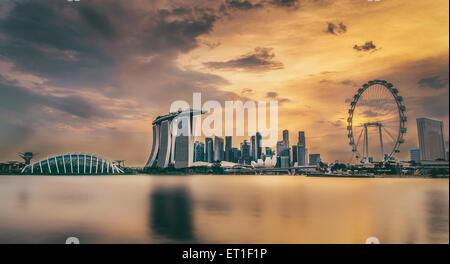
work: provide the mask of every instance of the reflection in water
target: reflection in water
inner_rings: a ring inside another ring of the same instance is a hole
[[[193,231],[192,214],[191,216],[192,208],[191,201],[188,193],[185,188],[180,187],[168,188],[164,187],[160,188],[157,187],[150,195],[150,230],[158,236],[179,242],[193,242],[194,238]]]
[[[374,236],[380,239],[381,243],[449,243],[449,188],[448,179],[348,179],[271,176],[209,176],[197,175],[178,177],[137,176],[91,177],[68,176],[62,177],[44,177],[0,176],[0,243],[64,243],[66,237],[73,236],[80,238],[81,243],[301,243],[364,243],[367,237]]]
[[[447,240],[443,239],[442,234],[449,234],[449,194],[434,190],[432,190],[427,192],[427,203],[428,217],[427,221],[428,233],[428,238],[430,242],[441,243],[448,243],[448,238]]]

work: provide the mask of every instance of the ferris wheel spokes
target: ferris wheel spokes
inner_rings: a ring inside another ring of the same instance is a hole
[[[373,80],[363,85],[353,97],[348,111],[347,126],[349,140],[352,147],[352,151],[361,162],[369,163],[370,157],[369,147],[375,149],[369,145],[369,135],[373,134],[378,137],[379,147],[382,162],[386,162],[390,160],[394,154],[399,152],[399,147],[404,141],[403,136],[406,131],[406,124],[407,119],[405,114],[406,108],[403,104],[403,97],[398,95],[398,89],[394,88],[392,84],[384,80]],[[361,131],[357,141],[355,143],[354,134],[354,128],[361,127]],[[360,143],[361,136],[363,136],[362,156],[358,150]],[[375,133],[368,133],[371,127],[377,128]],[[388,135],[387,140],[382,137]],[[396,137],[391,135],[397,133]],[[384,152],[388,149],[387,153]]]

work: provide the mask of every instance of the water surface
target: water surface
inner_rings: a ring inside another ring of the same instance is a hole
[[[375,236],[383,243],[449,243],[449,179],[366,179],[312,178],[300,176],[229,176],[207,175],[183,176],[138,176],[0,176],[0,243],[63,243],[67,237],[74,236],[79,238],[82,243],[363,243],[367,237]]]

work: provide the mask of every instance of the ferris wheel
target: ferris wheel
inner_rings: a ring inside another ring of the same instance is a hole
[[[400,152],[399,147],[405,142],[403,137],[406,132],[406,108],[403,104],[403,97],[399,95],[398,89],[394,88],[392,84],[384,80],[373,80],[363,85],[353,97],[350,103],[350,108],[348,111],[347,128],[349,144],[352,148],[353,156],[359,163],[386,162],[393,159],[395,154]]]

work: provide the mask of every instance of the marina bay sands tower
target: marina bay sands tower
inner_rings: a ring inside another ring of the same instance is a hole
[[[175,168],[185,168],[193,165],[193,155],[194,141],[193,130],[196,124],[194,116],[204,114],[204,111],[190,109],[171,113],[167,115],[159,116],[152,122],[153,130],[153,144],[150,156],[145,166],[146,167],[152,167],[165,168],[169,166],[169,164],[173,164]]]

